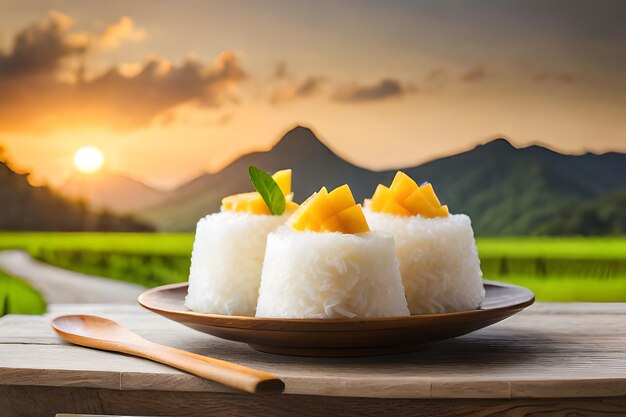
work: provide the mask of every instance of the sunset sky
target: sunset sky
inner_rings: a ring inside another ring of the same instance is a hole
[[[626,150],[626,2],[620,1],[229,1],[188,1],[166,2],[125,0],[101,2],[59,1],[0,1],[0,143],[17,166],[31,171],[39,178],[57,184],[72,173],[74,152],[82,146],[96,146],[104,152],[107,169],[122,172],[160,187],[172,187],[204,171],[216,170],[243,152],[268,148],[297,123],[311,127],[326,144],[350,161],[374,169],[407,166],[466,149],[498,136],[505,136],[518,146],[538,142],[566,152]]]

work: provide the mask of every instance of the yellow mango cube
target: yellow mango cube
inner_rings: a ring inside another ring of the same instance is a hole
[[[285,170],[281,170],[276,172],[272,177],[279,186],[281,190],[285,196],[289,195],[291,193],[292,175],[292,169],[287,169]]]
[[[375,192],[370,201],[369,207],[374,211],[382,212],[385,204],[391,197],[391,192],[388,187],[381,184],[379,184]]]
[[[429,183],[419,187],[415,181],[399,170],[393,180],[392,184],[389,188],[379,184],[369,203],[368,207],[373,211],[405,216],[419,215],[430,218],[435,217],[444,217],[449,215],[447,206],[442,206],[434,191],[433,186]]]
[[[333,215],[333,216],[329,218],[320,225],[320,231],[327,232],[335,232],[348,233],[342,224],[339,220],[337,216]]]
[[[250,201],[248,210],[240,210],[243,211],[247,211],[251,213],[258,214],[263,214],[267,215],[271,214],[271,213],[265,202],[259,194],[256,198]]]
[[[402,203],[413,215],[418,213],[422,213],[429,210],[433,207],[430,202],[424,193],[421,189],[417,189]]]
[[[222,201],[222,208],[227,211],[237,211],[261,214],[269,214],[269,210],[258,193],[254,192],[243,193],[225,197]]]
[[[402,201],[405,199],[418,188],[417,183],[407,175],[401,171],[398,171],[390,187],[391,193],[395,196],[395,200]]]
[[[337,218],[343,227],[346,233],[356,234],[370,231],[369,225],[366,220],[360,204],[359,205],[355,205],[342,211],[337,214]]]
[[[290,219],[289,223],[292,228],[304,231],[321,231],[321,226],[317,221],[311,217],[309,213],[305,212],[300,213],[296,212]]]
[[[432,207],[419,213],[422,217],[431,218],[440,217],[444,217],[448,215],[448,211],[447,206],[442,206],[440,207],[434,208]]]
[[[448,205],[442,205],[436,209],[435,216],[433,217],[445,217],[449,215]]]
[[[356,204],[355,200],[348,185],[346,184],[335,189],[328,194],[330,204],[335,212],[338,212],[346,209]]]
[[[222,202],[221,206],[222,210],[227,211],[234,211],[233,204],[233,202],[225,199],[223,199]]]
[[[418,188],[424,193],[425,196],[433,207],[437,207],[441,206],[441,204],[434,191],[434,190],[431,183],[427,183]]]
[[[361,206],[356,204],[349,187],[346,185],[337,188],[330,193],[324,187],[318,192],[309,197],[296,211],[288,221],[287,223],[295,229],[303,231],[330,232],[351,233],[358,233],[369,231],[369,227],[365,219]]]
[[[313,200],[309,204],[308,210],[307,210],[311,217],[321,224],[335,213],[331,205],[328,193],[325,187],[322,187]]]
[[[403,205],[393,198],[388,199],[383,206],[383,211],[390,214],[402,216],[411,216],[414,214],[403,206]]]
[[[314,193],[305,200],[292,215],[288,220],[287,224],[296,229],[303,231],[307,230],[312,231],[319,231],[320,225],[318,221],[313,217],[311,212],[308,208],[311,204],[317,197],[318,193]]]
[[[286,200],[286,205],[285,212],[291,212],[296,210],[299,206],[298,204],[292,201],[291,202],[292,195],[292,193]]]

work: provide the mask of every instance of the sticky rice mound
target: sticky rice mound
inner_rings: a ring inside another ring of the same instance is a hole
[[[197,312],[229,315],[254,316],[256,307],[266,244],[267,235],[285,222],[289,215],[263,215],[223,211],[205,217],[198,222],[192,254],[188,294],[185,300],[186,307]]]
[[[376,212],[365,209],[365,216],[372,230],[388,231],[393,234],[402,277],[411,314],[428,314],[472,310],[478,308],[483,300],[485,293],[482,281],[482,274],[470,218],[462,214],[449,215],[445,217],[425,218],[418,215],[408,217]]]
[[[358,234],[303,232],[285,226],[269,234],[256,313],[256,317],[291,318],[340,318],[408,316],[409,312],[394,251],[393,237],[387,233],[366,232]]]

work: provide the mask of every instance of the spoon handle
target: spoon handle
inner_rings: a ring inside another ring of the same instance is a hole
[[[250,393],[282,393],[285,387],[284,382],[278,377],[269,373],[250,368],[225,361],[146,341],[139,346],[134,345],[132,349],[125,352],[167,365],[222,384],[237,389]]]

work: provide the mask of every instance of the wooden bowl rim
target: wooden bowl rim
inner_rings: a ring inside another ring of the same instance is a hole
[[[153,288],[146,291],[137,298],[137,302],[143,307],[158,314],[183,318],[195,318],[220,321],[225,323],[221,325],[214,322],[210,325],[217,327],[237,327],[235,323],[247,324],[254,323],[260,325],[285,324],[289,323],[294,324],[362,324],[388,322],[411,322],[419,320],[429,320],[451,318],[457,318],[463,316],[479,315],[487,313],[494,313],[515,312],[532,305],[535,301],[534,293],[526,287],[493,281],[483,280],[483,285],[504,288],[513,288],[527,292],[527,299],[513,304],[490,308],[481,308],[456,312],[387,317],[324,319],[316,318],[264,318],[244,316],[235,316],[194,312],[190,310],[184,311],[167,309],[150,303],[150,299],[153,294],[188,286],[188,282],[169,284]],[[224,325],[227,321],[229,325]]]

